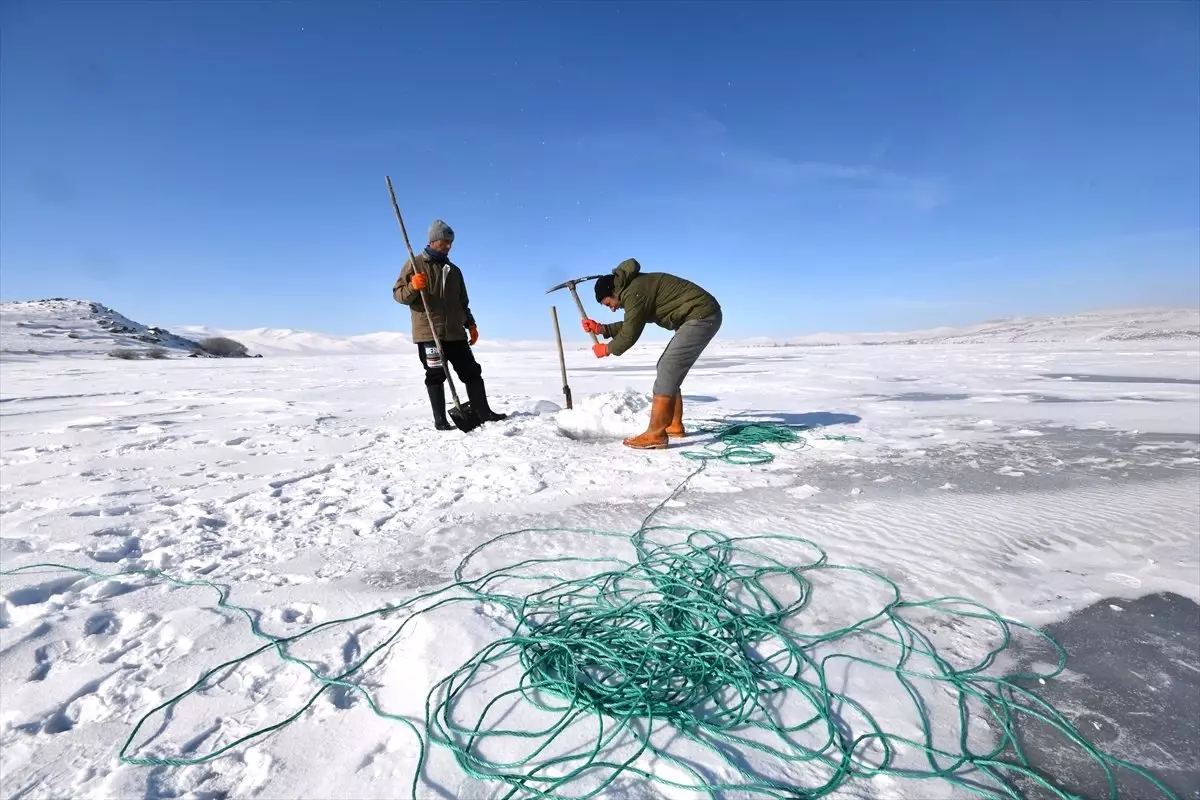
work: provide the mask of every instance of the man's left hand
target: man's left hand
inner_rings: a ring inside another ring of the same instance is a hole
[[[592,346],[592,350],[597,358],[603,358],[609,356],[609,348],[607,343],[598,343]]]
[[[471,326],[468,328],[469,336],[470,336],[469,343],[472,347],[475,345],[479,337],[478,331],[476,326]]]

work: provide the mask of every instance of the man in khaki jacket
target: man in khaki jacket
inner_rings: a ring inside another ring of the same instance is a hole
[[[411,308],[412,338],[425,371],[425,383],[432,408],[435,426],[439,430],[454,429],[446,418],[445,375],[442,359],[449,363],[465,386],[471,407],[483,422],[504,420],[508,415],[491,411],[482,377],[482,371],[471,350],[478,338],[478,330],[469,306],[469,300],[462,271],[448,259],[455,232],[444,222],[436,219],[429,228],[427,248],[405,263],[393,288],[394,300]],[[431,317],[444,352],[439,354],[429,322]],[[424,302],[428,302],[429,318],[426,314]]]

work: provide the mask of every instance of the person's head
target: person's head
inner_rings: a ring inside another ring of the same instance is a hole
[[[429,227],[428,236],[429,248],[445,254],[449,254],[454,238],[454,232],[448,224],[439,219],[434,221]]]
[[[617,311],[620,307],[620,302],[616,296],[614,275],[605,275],[596,280],[595,287],[595,295],[597,302],[603,305],[611,311]]]

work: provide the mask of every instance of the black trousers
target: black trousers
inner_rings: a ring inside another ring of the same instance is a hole
[[[482,375],[482,370],[475,358],[469,343],[465,340],[443,341],[442,340],[442,355],[453,368],[459,379],[465,385],[480,380]],[[432,386],[443,384],[447,380],[443,367],[435,360],[437,356],[437,348],[434,342],[418,342],[417,346],[419,358],[425,370],[425,385]]]

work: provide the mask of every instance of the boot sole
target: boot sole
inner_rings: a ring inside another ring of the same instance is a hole
[[[623,445],[631,449],[640,450],[646,450],[667,449],[668,445],[666,442],[646,444],[635,444],[627,442],[623,442]]]

